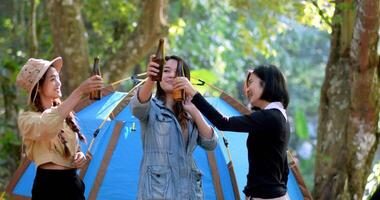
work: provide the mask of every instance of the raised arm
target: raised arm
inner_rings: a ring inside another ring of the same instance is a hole
[[[207,101],[200,93],[199,94],[187,79],[178,78],[180,79],[176,80],[175,88],[184,89],[187,95],[192,96],[192,102],[205,117],[216,127],[220,130],[226,131],[247,132],[251,131],[255,129],[259,128],[261,123],[259,118],[252,115],[254,114],[248,115],[237,116],[231,117],[225,117],[219,112],[210,104]]]
[[[193,98],[192,101],[193,103],[208,120],[216,127],[220,130],[225,131],[247,132],[251,131],[255,129],[255,125],[257,121],[253,119],[251,115],[244,115],[240,116],[226,117],[216,110],[200,93],[196,93]]]
[[[131,107],[133,115],[134,115],[141,120],[146,120],[148,116],[148,112],[150,108],[150,106],[149,99],[150,101],[152,95],[152,91],[154,87],[155,81],[152,80],[151,76],[156,76],[159,71],[159,70],[156,68],[160,66],[156,63],[152,61],[154,55],[150,56],[150,61],[147,67],[147,72],[148,78],[145,82],[138,90],[136,95],[132,98],[131,103]]]
[[[28,139],[37,140],[50,139],[56,136],[63,127],[63,121],[75,107],[81,98],[81,96],[95,90],[99,89],[103,86],[103,82],[100,76],[92,76],[86,80],[77,88],[71,93],[69,97],[58,106],[49,108],[45,110],[41,113],[37,112],[25,112],[20,114],[18,119],[18,123],[21,133],[24,138]]]
[[[158,66],[159,68],[159,64],[156,63],[151,60],[154,58],[154,54],[150,56],[150,61],[147,67],[147,71],[148,79],[140,89],[138,94],[138,98],[141,103],[144,103],[150,100],[152,93],[152,91],[154,87],[155,81],[152,80],[152,76],[156,76],[159,71]]]
[[[213,135],[213,130],[211,126],[207,123],[199,111],[194,105],[195,104],[191,103],[191,99],[189,98],[188,97],[184,103],[183,102],[184,108],[192,117],[198,129],[200,135],[203,137],[210,139]]]
[[[198,137],[197,141],[200,146],[207,150],[212,150],[216,148],[218,138],[216,133],[215,133],[213,128],[208,124],[199,111],[194,105],[195,104],[191,103],[191,98],[187,97],[183,104],[184,105],[184,109],[190,114],[197,128],[198,132]]]
[[[79,102],[82,96],[88,94],[92,91],[99,90],[103,87],[103,80],[100,76],[96,75],[95,75],[82,82],[69,96],[69,97],[58,106],[58,111],[60,115],[64,118],[66,118]]]

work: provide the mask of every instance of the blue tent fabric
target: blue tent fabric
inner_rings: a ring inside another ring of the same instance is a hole
[[[19,195],[30,197],[31,197],[31,193],[33,182],[35,175],[36,171],[36,167],[34,163],[31,163],[20,179],[13,191],[14,194]]]
[[[294,175],[290,169],[290,172],[288,178],[288,185],[287,183],[289,197],[291,197],[291,199],[303,199],[303,196],[300,188],[298,184],[294,184],[298,182],[296,180],[294,176]]]
[[[88,198],[97,178],[99,170],[104,158],[110,140],[115,129],[116,123],[122,123],[120,134],[112,154],[103,179],[101,183],[97,194],[96,199],[113,200],[117,200],[136,199],[139,171],[139,167],[142,156],[142,149],[140,129],[140,124],[137,118],[132,115],[128,105],[113,120],[108,119],[98,135],[91,150],[93,156],[83,180],[86,186],[85,195]],[[77,113],[78,122],[82,132],[88,140],[88,144],[81,144],[82,150],[86,151],[89,143],[93,137],[93,133],[96,129],[108,115],[126,95],[126,93],[118,92],[113,92],[83,109]],[[245,199],[242,191],[246,183],[246,176],[248,169],[248,165],[246,143],[247,133],[242,133],[224,132],[225,136],[228,140],[241,199]],[[220,133],[219,134],[219,143],[217,147],[213,152],[215,157],[224,199],[230,200],[234,199],[234,193],[227,165],[228,161],[227,152]],[[193,155],[196,163],[203,175],[202,181],[204,194],[205,199],[216,199],[216,195],[206,151],[201,148],[197,147]],[[21,177],[13,190],[13,194],[27,197],[31,197],[31,190],[36,169],[35,165],[31,163]],[[207,100],[226,116],[239,115],[237,111],[223,100],[219,98],[208,98]],[[288,184],[288,191],[289,195],[292,200],[303,200],[303,195],[290,169]],[[131,127],[135,126],[135,130]]]

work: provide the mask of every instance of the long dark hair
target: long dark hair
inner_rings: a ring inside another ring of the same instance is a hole
[[[265,100],[269,102],[273,102],[278,101],[282,103],[285,109],[288,107],[289,101],[289,96],[287,88],[285,79],[283,75],[279,69],[274,65],[268,64],[266,65],[260,65],[256,67],[248,72],[246,80],[245,87],[248,87],[248,81],[251,75],[254,74],[259,78],[262,79],[260,83],[263,88],[263,92],[260,98],[260,99]]]
[[[188,117],[183,107],[182,102],[175,102],[173,110],[176,117],[180,124],[182,129],[184,130],[187,128],[187,124],[186,122],[188,118]],[[177,61],[177,70],[182,66],[180,66],[182,63],[185,76],[189,81],[190,79],[190,70],[188,64],[180,57],[173,55],[171,56],[166,56],[165,59],[167,61],[172,59]],[[161,87],[159,82],[157,82],[157,87],[156,98],[164,102],[165,104],[165,92]]]
[[[38,87],[41,87],[46,79],[47,73],[49,69],[54,66],[50,66],[49,68],[42,77],[33,89],[31,95],[32,100],[31,98],[32,105],[31,103],[31,108],[33,111],[40,112],[42,113],[45,109],[43,108],[41,99],[40,95],[38,91]],[[86,138],[85,137],[80,131],[79,127],[75,119],[75,114],[72,110],[67,117],[65,119],[67,124],[71,129],[72,131],[76,133],[81,142],[86,142]],[[64,155],[67,159],[70,156],[70,152],[68,147],[66,138],[63,135],[63,131],[62,129],[58,135],[60,141],[64,146]],[[61,103],[59,99],[57,99],[53,101],[53,106],[57,106]],[[34,97],[34,102],[33,100]]]

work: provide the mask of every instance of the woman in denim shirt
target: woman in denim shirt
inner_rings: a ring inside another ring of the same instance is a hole
[[[190,80],[190,72],[186,63],[180,58],[176,56],[165,57],[166,63],[163,70],[162,81],[156,83],[157,89],[155,99],[151,97],[155,82],[150,78],[158,73],[158,64],[152,61],[152,56],[147,68],[148,79],[138,91],[131,101],[132,113],[140,120],[143,145],[143,156],[140,171],[138,195],[137,199],[147,199],[151,200],[156,199],[203,199],[202,185],[201,180],[201,174],[194,161],[192,156],[197,144],[207,150],[213,150],[217,144],[217,136],[210,125],[208,125],[200,113],[192,103],[189,98],[182,102],[174,102],[172,95],[174,82],[179,62],[183,62],[185,76]]]

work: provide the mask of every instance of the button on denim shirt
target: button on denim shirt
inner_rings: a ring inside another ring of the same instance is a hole
[[[147,103],[141,103],[135,94],[130,103],[133,115],[140,119],[143,150],[143,155],[142,162],[140,166],[140,173],[137,199],[142,200],[162,200],[167,199],[196,200],[203,199],[201,174],[194,161],[192,156],[197,144],[207,150],[213,150],[217,144],[217,136],[214,131],[211,139],[202,137],[198,134],[198,130],[194,122],[190,120],[187,121],[188,131],[188,146],[184,145],[181,128],[173,112],[164,106],[163,102],[155,98],[150,99]]]

